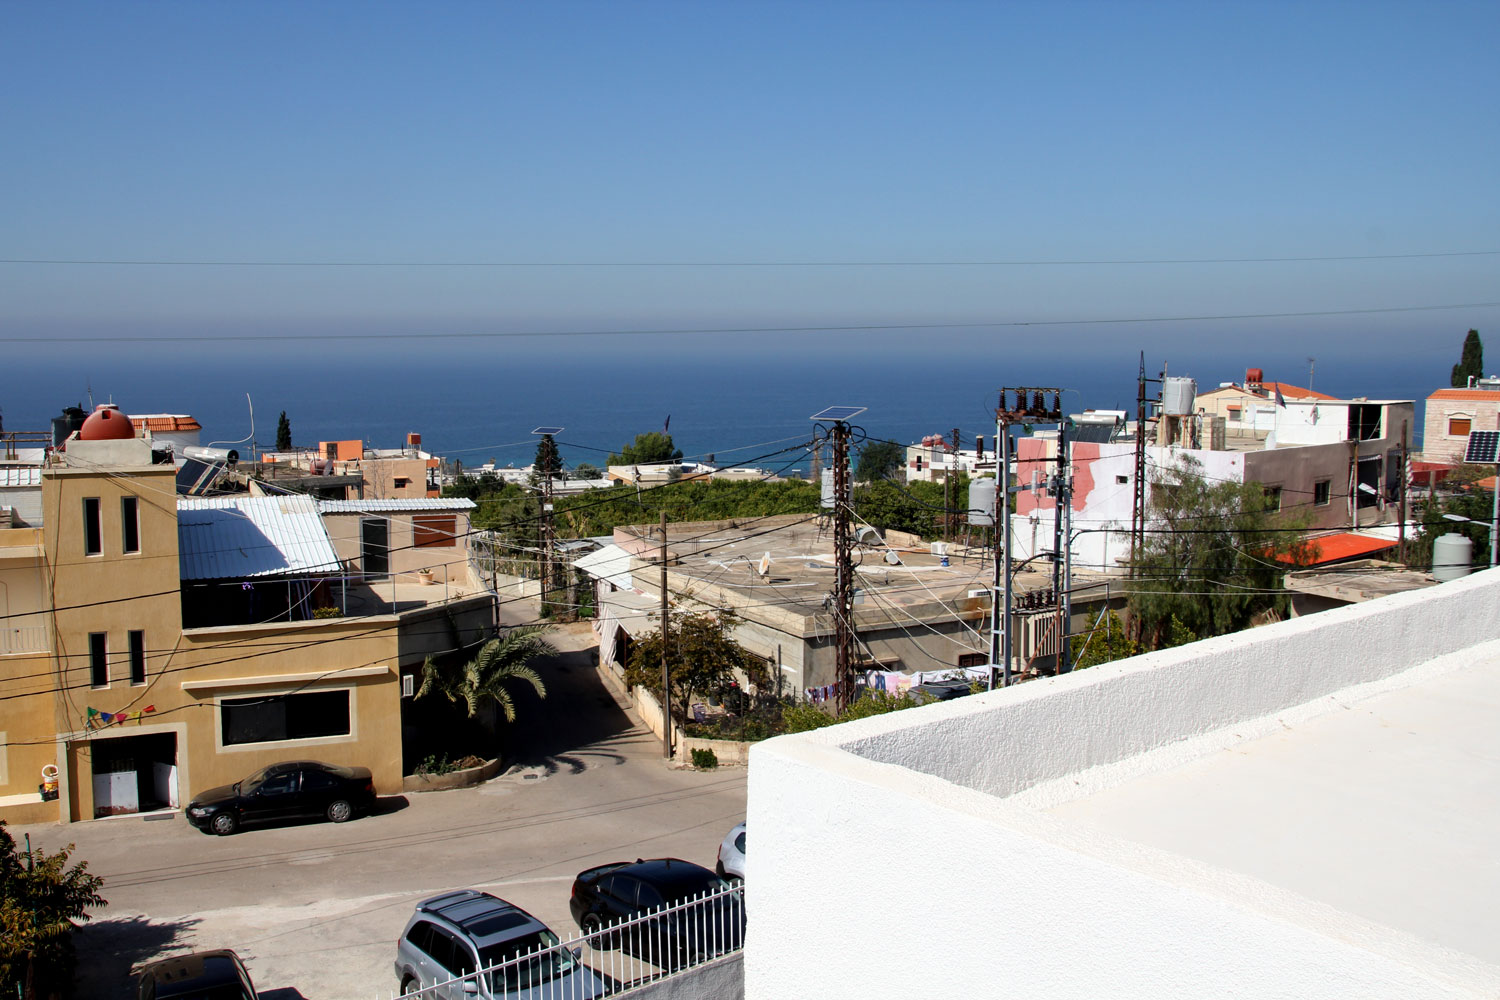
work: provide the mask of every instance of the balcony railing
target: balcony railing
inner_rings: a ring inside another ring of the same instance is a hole
[[[51,647],[46,625],[16,627],[14,626],[0,627],[0,655],[11,655],[31,653],[48,653]]]
[[[468,996],[497,998],[521,995],[570,1000],[618,996],[655,981],[742,950],[745,926],[743,883],[737,883],[600,928],[594,933],[546,947],[455,977],[418,985],[405,994],[381,994],[378,1000],[399,996],[432,999]]]

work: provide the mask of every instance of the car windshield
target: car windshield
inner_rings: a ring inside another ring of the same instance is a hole
[[[574,956],[567,948],[558,947],[559,939],[549,930],[543,929],[535,933],[483,948],[480,952],[481,966],[489,970],[490,990],[497,994],[521,991],[571,972],[578,965]]]
[[[249,795],[254,793],[264,782],[271,768],[267,768],[263,768],[255,772],[241,782],[237,784],[242,794]]]

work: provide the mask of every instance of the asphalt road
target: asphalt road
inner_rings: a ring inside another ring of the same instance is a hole
[[[78,935],[78,996],[103,999],[132,996],[130,970],[143,962],[187,951],[229,947],[244,958],[263,1000],[371,1000],[394,991],[394,943],[418,899],[456,888],[477,887],[516,902],[568,939],[577,932],[567,906],[572,877],[585,868],[613,860],[674,855],[712,867],[721,836],[745,814],[745,770],[702,772],[672,769],[662,760],[659,740],[632,720],[601,683],[584,649],[541,667],[550,694],[544,702],[525,700],[512,743],[519,763],[481,787],[383,799],[379,813],[342,824],[315,823],[247,830],[226,839],[203,835],[177,814],[14,828],[50,851],[72,841],[92,872],[104,876],[108,906]],[[585,637],[562,635],[558,645],[582,647]]]

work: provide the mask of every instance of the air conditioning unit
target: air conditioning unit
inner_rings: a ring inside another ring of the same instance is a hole
[[[415,674],[403,674],[401,680],[401,696],[404,698],[413,698],[415,693]]]
[[[931,543],[931,555],[940,557],[949,555],[949,543],[940,541],[935,541]]]

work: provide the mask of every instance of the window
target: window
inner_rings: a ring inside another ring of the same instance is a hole
[[[83,526],[86,555],[97,555],[102,553],[102,526],[100,502],[99,498],[83,498]]]
[[[1282,486],[1263,487],[1263,492],[1266,499],[1266,509],[1270,511],[1279,511],[1281,508]]]
[[[135,553],[140,551],[138,506],[138,498],[134,496],[121,497],[122,545],[122,551],[126,553]]]
[[[1241,418],[1241,407],[1232,406],[1227,408],[1227,420],[1233,422],[1239,422]]]
[[[1450,416],[1448,423],[1448,434],[1451,436],[1469,436],[1472,426],[1472,418],[1468,416],[1456,416]]]
[[[979,653],[969,653],[967,654],[960,654],[957,665],[962,668],[983,666],[988,662],[988,658],[985,654]]]
[[[418,515],[413,518],[413,527],[414,547],[456,547],[456,517],[452,515]]]
[[[89,652],[91,676],[91,686],[96,687],[107,687],[109,683],[107,657],[107,633],[89,633]]]
[[[129,639],[129,649],[130,683],[136,685],[144,684],[146,680],[146,665],[144,632],[139,630],[133,630],[128,633]]]
[[[1116,475],[1115,480],[1118,485],[1126,485],[1129,481],[1129,477],[1126,475]]]
[[[1313,502],[1315,506],[1325,506],[1330,504],[1331,498],[1331,480],[1315,481]]]
[[[1355,403],[1348,406],[1348,440],[1375,440],[1381,436],[1381,406],[1377,404]]]
[[[350,735],[350,699],[348,689],[261,697],[225,699],[221,702],[221,739],[224,746],[269,742],[315,739]]]
[[[408,477],[395,477],[393,481],[394,488],[401,489],[410,487],[412,480]]]

